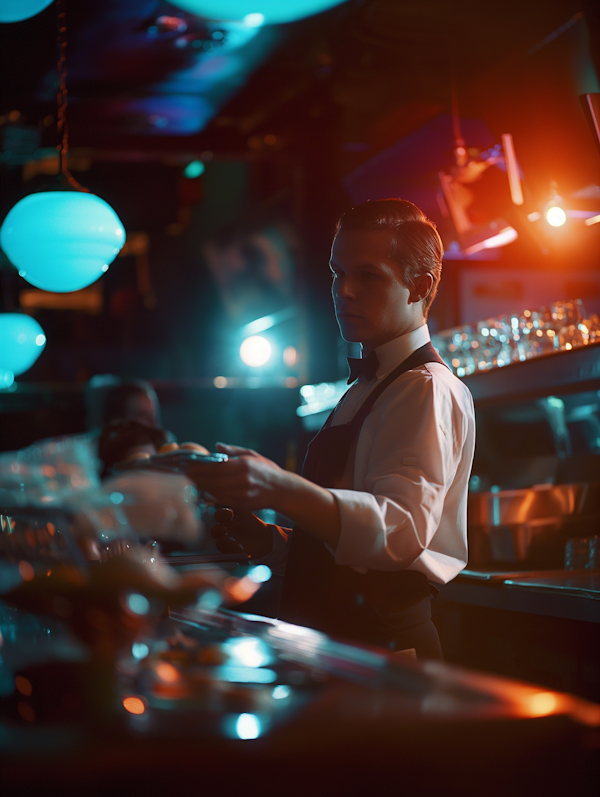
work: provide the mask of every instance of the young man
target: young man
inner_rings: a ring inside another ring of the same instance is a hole
[[[426,320],[440,278],[443,247],[434,225],[410,202],[392,199],[363,203],[341,216],[331,251],[332,293],[337,320],[344,339],[362,343],[362,360],[351,362],[351,386],[309,448],[302,476],[287,472],[253,451],[219,444],[219,449],[233,458],[227,463],[199,465],[191,476],[222,505],[233,507],[237,516],[217,528],[224,549],[240,543],[257,558],[267,553],[273,545],[273,528],[259,522],[247,510],[270,507],[294,521],[279,618],[342,637],[399,650],[414,649],[419,657],[438,657],[442,654],[430,611],[432,583],[445,583],[457,575],[467,562],[466,525],[467,486],[474,452],[475,426],[472,398],[464,384],[450,373],[431,346]]]

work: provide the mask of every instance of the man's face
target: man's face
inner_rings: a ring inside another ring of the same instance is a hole
[[[333,241],[330,264],[333,277],[332,292],[336,316],[342,336],[348,342],[362,342],[364,348],[371,350],[422,325],[424,320],[421,302],[404,282],[400,267],[390,257],[393,235],[391,230],[373,231],[342,231],[338,233]]]

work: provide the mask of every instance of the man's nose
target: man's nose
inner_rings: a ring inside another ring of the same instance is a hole
[[[341,298],[354,298],[355,292],[352,283],[352,281],[346,276],[337,279],[334,286],[334,294]]]

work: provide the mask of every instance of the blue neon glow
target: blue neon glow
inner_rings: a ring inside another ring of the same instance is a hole
[[[21,21],[35,16],[48,6],[53,0],[0,0],[0,23],[9,23]]]
[[[284,699],[288,697],[291,693],[291,689],[286,685],[279,685],[273,688],[272,697],[275,699]]]
[[[219,20],[231,20],[246,21],[252,28],[262,24],[273,24],[289,22],[307,17],[324,11],[340,4],[346,0],[172,0],[172,5],[205,18]],[[258,19],[262,16],[263,20]]]
[[[9,387],[15,376],[23,373],[29,369],[39,357],[45,346],[46,338],[39,323],[33,317],[20,313],[0,313],[0,387]]]
[[[195,160],[187,164],[184,170],[184,176],[189,179],[193,179],[201,176],[205,171],[205,167],[204,163],[200,160]]]
[[[0,230],[0,244],[11,262],[25,279],[37,288],[62,293],[79,290],[95,282],[113,261],[125,242],[125,230],[114,210],[102,199],[92,194],[75,191],[54,191],[31,194],[19,201],[8,213]]]

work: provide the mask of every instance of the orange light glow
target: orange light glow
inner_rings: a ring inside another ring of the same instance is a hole
[[[33,689],[31,684],[29,680],[23,676],[17,675],[15,678],[15,685],[18,692],[25,696],[29,697],[32,693]]]
[[[291,346],[287,346],[283,352],[283,361],[288,367],[292,367],[296,364],[298,357],[297,351],[295,347]]]
[[[246,576],[240,579],[233,577],[227,578],[224,583],[224,589],[226,594],[229,599],[235,602],[241,603],[250,599],[255,593],[261,585],[254,582]]]
[[[547,716],[555,712],[559,706],[559,701],[558,696],[550,692],[542,692],[532,695],[527,702],[527,715],[533,717],[540,717]]]
[[[146,706],[144,700],[138,697],[133,696],[129,696],[124,698],[122,702],[125,709],[130,713],[136,715],[140,715],[144,713],[146,709]]]
[[[35,574],[33,566],[29,562],[25,560],[21,560],[18,567],[19,573],[22,579],[26,581],[30,581],[34,578]]]
[[[167,662],[161,662],[155,666],[155,672],[159,679],[166,683],[174,683],[178,681],[180,677],[178,670],[172,665]]]
[[[567,217],[565,211],[560,207],[555,205],[548,208],[546,212],[546,219],[549,224],[554,227],[559,227],[564,225]]]

